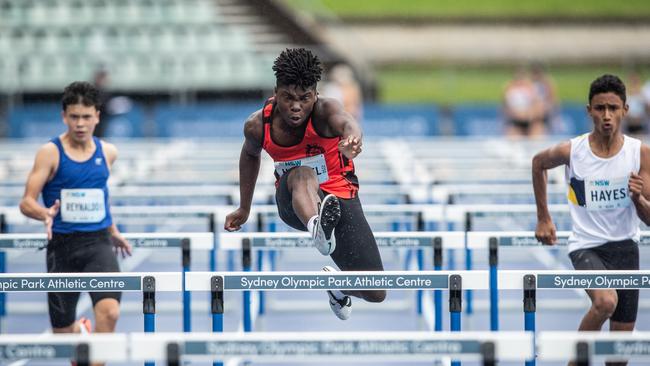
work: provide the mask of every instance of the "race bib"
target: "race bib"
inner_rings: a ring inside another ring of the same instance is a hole
[[[628,185],[629,177],[625,177],[593,180],[589,179],[585,180],[585,201],[587,210],[593,211],[614,209],[619,208],[624,208],[629,206],[631,202],[629,195]]]
[[[104,193],[102,189],[61,189],[61,217],[63,222],[76,223],[99,223],[105,218],[106,214]]]
[[[318,155],[304,158],[290,161],[278,162],[274,163],[276,172],[280,177],[292,168],[302,166],[306,166],[312,168],[315,172],[318,179],[319,185],[325,182],[329,179],[327,167],[323,153]]]

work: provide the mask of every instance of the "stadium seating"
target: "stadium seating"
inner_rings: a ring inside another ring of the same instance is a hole
[[[46,1],[0,0],[0,54],[4,55],[0,63],[0,92],[58,92],[63,84],[76,80],[89,80],[96,69],[103,67],[109,71],[113,90],[138,91],[174,89],[204,90],[262,88],[271,88],[273,81],[270,69],[274,54],[257,48],[254,38],[241,22],[252,22],[244,17],[220,16],[219,3],[208,0],[168,0],[158,1],[52,0]]]

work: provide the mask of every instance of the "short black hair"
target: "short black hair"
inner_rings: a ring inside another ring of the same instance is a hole
[[[589,96],[589,102],[590,104],[593,97],[598,94],[611,92],[615,94],[620,97],[624,104],[626,101],[626,89],[625,85],[619,77],[614,75],[606,74],[599,77],[592,82],[590,87]]]
[[[95,86],[90,83],[81,81],[76,81],[65,87],[62,98],[62,107],[64,112],[69,105],[82,104],[85,106],[94,106],[98,111],[101,105],[99,91]]]
[[[322,69],[320,60],[308,50],[304,48],[285,49],[276,59],[272,68],[275,73],[276,79],[276,86],[285,85],[283,86],[294,85],[299,86],[304,89],[315,87],[317,82],[321,80]]]

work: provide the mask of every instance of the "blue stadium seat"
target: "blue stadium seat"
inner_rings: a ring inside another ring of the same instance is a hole
[[[371,136],[434,136],[440,134],[439,121],[439,113],[438,109],[435,105],[401,104],[366,104],[364,107],[363,123],[364,135]]]
[[[464,136],[500,136],[504,134],[503,121],[498,104],[460,104],[452,108],[451,116],[455,129],[455,135]]]
[[[20,107],[13,108],[9,113],[8,117],[9,123],[9,132],[8,136],[12,138],[46,138],[53,137],[65,131],[65,126],[61,117],[61,105],[57,103],[42,103],[40,104],[31,104]]]
[[[47,138],[57,136],[65,131],[66,127],[62,120],[61,113],[61,105],[58,103],[44,103],[40,104],[28,104],[21,107],[17,107],[11,110],[8,117],[9,123],[9,132],[8,136],[14,138]],[[124,113],[115,115],[110,119],[106,134],[107,137],[144,137],[144,115],[142,109],[135,105]]]
[[[167,104],[157,106],[154,111],[154,120],[157,126],[157,137],[242,137],[244,122],[252,112],[262,107],[262,103],[256,103],[200,104],[192,106],[186,106]]]

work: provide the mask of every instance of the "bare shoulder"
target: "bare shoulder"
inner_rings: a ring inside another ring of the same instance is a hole
[[[313,119],[314,125],[318,132],[325,136],[332,137],[341,136],[346,125],[356,124],[356,122],[352,116],[344,110],[342,104],[337,100],[333,98],[320,98],[320,96],[314,109]]]
[[[246,120],[244,126],[244,135],[247,141],[256,142],[261,146],[263,134],[263,111],[260,109],[251,114]]]
[[[118,154],[118,150],[116,146],[114,144],[106,142],[107,141],[100,140],[104,154],[109,162],[112,163],[117,159]]]
[[[59,158],[59,151],[56,145],[52,142],[48,142],[39,148],[36,154],[36,163],[40,163],[45,164],[51,163],[53,164],[57,162]]]
[[[339,113],[343,111],[343,106],[339,100],[333,98],[323,97],[319,97],[316,103],[315,112],[318,117],[328,118],[333,115]]]
[[[571,147],[571,140],[566,140],[568,141],[563,141],[555,145],[541,151],[533,157],[533,163],[545,169],[550,169],[562,165],[567,165],[570,163]]]

